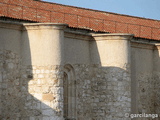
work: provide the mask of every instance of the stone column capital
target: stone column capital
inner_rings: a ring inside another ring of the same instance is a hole
[[[24,30],[34,30],[39,29],[37,30],[42,29],[54,29],[61,30],[65,29],[68,25],[67,24],[59,23],[24,23],[23,26],[24,26]]]
[[[155,49],[160,50],[160,44],[158,43],[156,44],[155,45]]]
[[[92,36],[93,36],[95,40],[130,40],[134,35],[133,34],[121,33],[110,33],[108,34],[92,34]]]

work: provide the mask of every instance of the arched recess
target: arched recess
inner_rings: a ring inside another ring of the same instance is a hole
[[[63,94],[64,98],[64,116],[65,120],[76,120],[76,82],[74,68],[69,64],[68,64],[64,66],[64,75],[63,84],[63,88],[64,92],[63,90],[64,96]]]

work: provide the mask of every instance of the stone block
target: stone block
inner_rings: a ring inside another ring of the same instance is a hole
[[[53,94],[43,94],[42,97],[43,100],[47,100],[50,101],[54,100],[54,98]]]

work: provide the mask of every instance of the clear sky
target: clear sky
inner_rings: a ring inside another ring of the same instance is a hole
[[[45,1],[57,3],[68,5],[80,7],[93,9],[98,10],[110,12],[123,14],[135,16],[147,18],[160,20],[160,0],[42,0]]]

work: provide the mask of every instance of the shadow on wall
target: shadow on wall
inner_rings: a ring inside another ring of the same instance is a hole
[[[160,115],[160,86],[159,88],[160,84],[160,48],[158,44],[156,44],[156,46],[154,50],[154,61],[153,59],[154,64],[153,62],[154,68],[153,74],[154,84],[153,82],[154,90],[154,112],[159,115]]]
[[[39,46],[33,46],[31,39],[29,38],[30,34],[26,31],[21,31],[10,29],[0,29],[0,34],[1,36],[0,40],[1,44],[0,45],[1,49],[0,54],[1,67],[0,80],[1,85],[0,86],[1,103],[0,110],[0,119],[5,120],[17,119],[28,120],[63,120],[64,118],[82,120],[107,119],[112,119],[125,118],[125,113],[131,113],[131,83],[129,61],[127,58],[124,62],[122,67],[117,67],[118,63],[122,56],[116,56],[116,54],[122,55],[120,47],[124,48],[123,46],[119,46],[118,49],[112,47],[113,43],[100,41],[88,41],[89,47],[88,46],[90,60],[87,64],[82,62],[80,63],[73,64],[69,62],[65,62],[67,65],[40,66],[34,65],[32,59],[36,58],[32,55],[40,55],[42,54],[39,50],[34,54],[30,51]],[[104,63],[111,63],[113,59],[113,64],[108,65],[104,65]],[[77,48],[73,46],[71,48],[73,52]],[[39,41],[44,39],[38,37]],[[83,49],[83,45],[82,47],[79,52]],[[120,45],[126,45],[125,43]]]
[[[63,114],[62,107],[62,94],[63,90],[60,84],[60,82],[62,79],[59,71],[60,67],[58,66],[38,66],[32,65],[30,42],[27,31],[23,31],[11,29],[5,29],[1,28],[0,31],[1,38],[0,39],[1,44],[0,53],[1,68],[0,81],[1,85],[0,86],[1,103],[0,104],[0,119],[3,120],[58,120],[62,120]]]
[[[92,62],[91,69],[92,73],[90,74],[91,82],[91,88],[92,92],[91,97],[92,102],[91,103],[91,119],[117,119],[121,118],[122,119],[126,118],[124,113],[130,113],[131,105],[130,103],[131,101],[130,95],[131,97],[130,88],[131,81],[130,76],[130,63],[127,57],[123,62],[123,57],[127,55],[128,57],[128,47],[122,45],[127,45],[119,42],[121,42],[122,41],[112,40],[106,40],[110,36],[106,36],[107,38],[104,37],[104,40],[100,40],[91,41],[90,45],[91,49],[90,48],[91,60],[91,64]],[[123,54],[123,49],[120,48],[122,47],[126,48],[125,54]],[[129,45],[127,40],[126,40],[128,46]],[[118,43],[121,46],[117,46]],[[120,66],[122,67],[117,67]]]
[[[76,89],[76,107],[77,119],[80,120],[87,120],[114,119],[125,118],[125,113],[130,113],[131,109],[130,98],[130,72],[127,61],[123,63],[122,68],[115,66],[118,66],[119,61],[118,61],[120,57],[115,55],[120,53],[114,53],[118,51],[114,51],[116,50],[121,51],[120,47],[116,47],[119,49],[114,49],[115,46],[112,47],[113,43],[109,40],[107,43],[107,40],[97,41],[92,38],[91,39],[90,41],[85,41],[81,38],[79,38],[79,40],[71,38],[71,39],[66,38],[64,42],[71,43],[72,43],[70,48],[69,44],[65,49],[65,55],[68,58],[72,58],[74,56],[75,61],[70,62],[67,58],[64,63],[71,64],[74,69],[76,78],[76,85],[75,83]],[[70,50],[73,54],[68,54],[69,52]],[[112,58],[111,60],[109,56],[110,54]],[[112,60],[115,61],[115,65],[112,61]],[[107,66],[107,63],[112,63],[114,64],[108,64]],[[77,44],[74,42],[77,41]],[[115,57],[118,59],[112,59],[115,58]],[[121,45],[125,45],[127,44],[123,44]],[[108,48],[106,47],[111,46]],[[87,47],[88,49],[85,48]],[[71,55],[69,56],[66,55]]]
[[[23,31],[11,29],[6,29],[0,28],[1,40],[0,38],[1,46],[0,57],[1,63],[1,81],[1,100],[0,119],[5,120],[17,119],[28,120],[64,120],[63,115],[67,115],[65,117],[75,118],[78,120],[104,119],[113,118],[124,118],[124,111],[130,111],[130,77],[128,71],[124,70],[124,69],[112,66],[105,66],[101,65],[101,59],[99,53],[100,51],[96,44],[89,46],[95,48],[90,50],[91,60],[91,64],[78,63],[69,65],[74,69],[75,73],[75,77],[73,81],[67,87],[63,85],[63,80],[67,80],[67,78],[70,83],[71,76],[70,69],[68,72],[66,67],[64,72],[64,66],[38,66],[34,65],[32,60],[34,56],[32,56],[31,49],[38,46],[31,47],[30,35],[27,31]],[[37,55],[40,55],[39,51],[37,51]],[[65,96],[63,101],[63,94],[67,95]],[[64,114],[63,108],[66,113]],[[114,52],[112,51],[106,51],[109,52]],[[69,113],[74,111],[74,113]],[[75,94],[74,89],[76,92]]]
[[[152,114],[158,114],[160,113],[159,110],[159,87],[158,87],[160,83],[159,80],[159,60],[160,60],[159,56],[159,52],[157,48],[155,50],[155,46],[153,45],[147,45],[148,48],[143,48],[141,44],[140,43],[140,47],[132,48],[132,54],[131,58],[132,62],[131,67],[132,75],[131,73],[132,85],[132,108],[132,113],[143,114],[141,113]]]
[[[102,65],[102,60],[110,60],[108,59],[101,58],[102,52],[104,55],[110,53],[115,52],[114,49],[105,49],[104,53],[100,48],[103,43],[100,43],[100,47],[95,41],[90,41],[90,45],[88,49],[90,49],[90,60],[91,64],[80,63],[74,64],[70,63],[69,67],[70,66],[74,69],[75,73],[75,78],[71,78],[72,74],[67,66],[64,72],[64,66],[38,66],[34,65],[32,60],[35,56],[31,52],[34,48],[40,46],[34,46],[30,43],[33,42],[29,37],[29,33],[26,31],[20,32],[22,31],[8,29],[4,31],[1,29],[1,63],[1,79],[1,106],[2,104],[0,118],[6,120],[14,119],[47,120],[63,120],[63,115],[67,115],[64,117],[75,118],[81,120],[101,119],[120,118],[124,118],[124,113],[130,111],[130,74],[126,67],[126,63],[124,63],[124,69],[112,65],[108,66]],[[65,84],[67,80],[68,82],[67,88],[63,83],[63,79]],[[37,51],[36,55],[41,55],[40,51]],[[63,101],[63,94],[66,94]],[[71,82],[70,84],[71,79],[75,79]],[[40,38],[39,41],[44,39]],[[74,47],[71,48],[74,50]],[[11,36],[15,36],[14,38]]]

